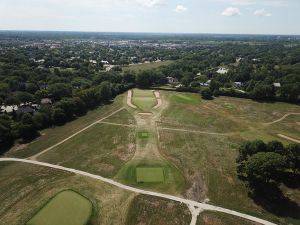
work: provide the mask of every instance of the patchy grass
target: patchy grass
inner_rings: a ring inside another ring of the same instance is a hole
[[[128,109],[124,109],[103,121],[106,121],[104,122],[116,123],[130,125],[135,125],[136,123],[134,117],[126,110]]]
[[[122,67],[123,71],[135,71],[135,72],[147,70],[151,69],[160,68],[158,67],[169,65],[173,63],[173,61],[169,60],[165,61],[159,62],[148,63],[133,65],[131,65],[127,67]]]
[[[289,112],[298,112],[299,106],[283,103],[260,103],[249,100],[223,97],[210,101],[203,100],[198,105],[185,103],[183,108],[182,103],[174,100],[174,96],[178,93],[164,92],[165,97],[171,102],[168,108],[164,111],[160,122],[160,126],[195,130],[220,132],[229,134],[226,136],[206,135],[187,132],[160,130],[160,149],[164,156],[183,172],[189,186],[185,190],[185,195],[198,201],[200,196],[205,194],[213,204],[263,218],[281,224],[294,224],[300,221],[295,218],[292,218],[275,215],[255,203],[248,195],[248,191],[243,182],[238,179],[236,172],[236,160],[238,152],[237,147],[245,140],[261,139],[267,141],[276,139],[281,140],[277,136],[278,131],[297,138],[299,131],[298,116],[292,116],[281,122],[271,125],[267,125],[264,123],[278,119]],[[299,200],[297,190],[288,189],[283,191],[287,196],[299,204]],[[288,145],[288,141],[282,141]],[[197,191],[199,189],[204,191]]]
[[[136,181],[139,183],[160,183],[164,182],[164,172],[163,168],[157,167],[137,167],[136,170]]]
[[[96,121],[104,117],[117,110],[123,106],[122,102],[125,95],[119,95],[115,100],[113,104],[107,105],[102,106],[94,110],[90,111],[85,115],[74,120],[62,126],[53,127],[41,131],[41,136],[37,139],[27,145],[23,148],[18,150],[14,149],[10,150],[7,154],[7,156],[12,157],[18,157],[23,158],[31,156],[36,154],[46,149],[68,137],[87,126]]]
[[[108,224],[124,224],[126,220],[127,212],[129,206],[135,194],[115,187],[96,180],[53,169],[51,169],[39,166],[21,163],[12,163],[0,162],[0,200],[1,204],[0,211],[0,225],[6,225],[10,224],[17,225],[24,225],[54,196],[58,193],[65,190],[73,190],[80,193],[91,201],[93,205],[93,211],[89,225]]]
[[[115,126],[106,124],[98,124],[94,126],[75,137],[69,140],[57,147],[49,151],[38,157],[38,160],[48,162],[54,164],[59,164],[68,167],[86,171],[108,177],[113,177],[122,166],[125,163],[132,158],[135,150],[135,140],[134,129],[126,127],[118,127],[117,130]]]
[[[197,225],[259,225],[259,223],[252,222],[252,221],[241,218],[226,214],[215,212],[205,211],[199,215],[197,221]]]
[[[140,224],[147,225],[189,225],[191,220],[191,216],[189,211],[186,205],[171,201],[151,196],[139,195],[135,197],[130,206],[126,222],[127,225],[142,225]]]
[[[87,199],[81,195],[73,191],[67,190],[69,191],[64,191],[59,193],[46,204],[35,216],[26,223],[26,225],[60,225],[62,224],[67,225],[85,225],[89,220],[91,216],[92,212],[92,203]]]
[[[134,89],[133,92],[132,102],[135,106],[139,107],[137,108],[143,112],[150,112],[154,106],[155,106],[157,101],[152,91],[150,90],[146,90]]]

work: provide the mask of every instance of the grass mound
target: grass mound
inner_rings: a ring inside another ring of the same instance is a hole
[[[73,191],[64,191],[58,194],[45,205],[31,220],[25,224],[28,225],[86,225],[91,216],[92,212],[92,204],[89,200],[77,193]]]
[[[199,95],[193,94],[187,94],[180,93],[176,94],[171,97],[171,101],[175,103],[185,104],[196,105],[201,103],[201,100]]]
[[[155,167],[151,168],[149,167],[145,167],[143,168],[140,167],[136,168],[136,179],[138,183],[160,183],[164,182],[165,178],[164,177],[164,172],[163,168],[159,167]]]

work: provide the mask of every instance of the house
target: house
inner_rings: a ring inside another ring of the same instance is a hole
[[[95,60],[90,60],[88,61],[92,64],[97,64],[97,61]]]
[[[280,88],[281,87],[281,83],[273,83],[273,86],[276,88]]]
[[[234,86],[239,88],[242,87],[243,83],[242,85],[242,82],[234,82]]]
[[[52,104],[52,100],[49,98],[44,98],[42,99],[41,100],[41,104],[43,105]]]
[[[23,105],[19,107],[16,111],[17,114],[28,113],[33,113],[35,112],[35,108],[34,110],[30,105]]]
[[[109,62],[104,60],[101,60],[101,63],[104,64],[109,64]]]
[[[169,77],[171,76],[165,78],[167,79],[169,84],[174,84],[178,83],[178,79],[177,78]]]
[[[222,74],[227,74],[228,73],[228,69],[222,67],[218,69],[217,72],[217,73]]]
[[[18,106],[14,105],[6,106],[2,105],[0,109],[2,109],[0,111],[3,113],[12,113],[14,111],[18,110]]]

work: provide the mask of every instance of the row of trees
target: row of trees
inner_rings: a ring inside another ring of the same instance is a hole
[[[72,97],[63,98],[52,105],[43,105],[38,112],[31,114],[27,113],[18,115],[14,114],[11,116],[4,114],[0,115],[0,150],[4,150],[6,146],[10,146],[16,138],[20,138],[24,141],[27,141],[38,136],[38,130],[46,128],[53,125],[61,125],[75,118],[83,115],[90,109],[92,109],[102,104],[107,103],[118,94],[126,90],[131,87],[130,85],[114,84],[107,81],[94,87],[76,92]]]
[[[300,168],[300,144],[291,144],[287,146],[283,146],[282,142],[273,141],[266,143],[260,140],[246,142],[239,147],[239,156],[237,160],[237,171],[240,177],[244,179],[252,190],[253,191],[258,191],[266,185],[272,183],[276,185],[280,178],[283,174],[289,174],[299,178]]]

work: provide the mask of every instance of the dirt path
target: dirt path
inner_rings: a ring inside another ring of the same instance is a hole
[[[77,132],[65,139],[50,147],[28,158],[34,160],[35,160],[41,155],[51,150],[67,141],[76,136],[84,131],[97,124],[108,118],[121,111],[126,108],[123,107],[113,112],[107,116],[93,123]]]
[[[300,140],[293,138],[287,136],[282,134],[277,134],[278,136],[285,139],[293,142],[298,143],[300,144]]]
[[[162,106],[162,99],[160,97],[160,93],[158,91],[154,91],[154,94],[156,98],[157,102],[157,103],[154,107],[154,109],[157,109]]]
[[[133,103],[132,105],[132,94],[133,94],[132,90],[129,90],[128,92],[127,101],[127,105],[130,107],[134,109],[138,109],[137,108]]]
[[[275,224],[265,220],[231,210],[219,207],[204,203],[201,203],[187,199],[182,198],[166,194],[159,193],[157,192],[147,191],[122,184],[110,179],[97,175],[74,169],[60,166],[42,162],[30,160],[13,158],[0,158],[0,162],[18,162],[32,164],[64,171],[99,180],[117,187],[125,190],[141,194],[153,196],[162,198],[175,201],[186,204],[190,209],[192,214],[192,218],[191,225],[196,225],[197,217],[200,212],[205,210],[212,211],[220,212],[236,216],[266,225],[275,225]]]
[[[228,136],[230,134],[222,133],[206,132],[202,131],[192,130],[182,129],[170,128],[162,127],[158,127],[158,129],[163,130],[177,131],[182,132],[197,133],[201,134],[214,135],[224,136]]]
[[[284,116],[277,120],[267,123],[264,124],[268,125],[271,125],[279,122],[283,120],[289,116],[294,115],[300,115],[300,113],[288,113],[284,115]]]
[[[97,123],[104,124],[105,124],[117,126],[128,127],[135,128],[136,126],[137,125],[129,124],[125,124],[115,123],[102,121]]]

